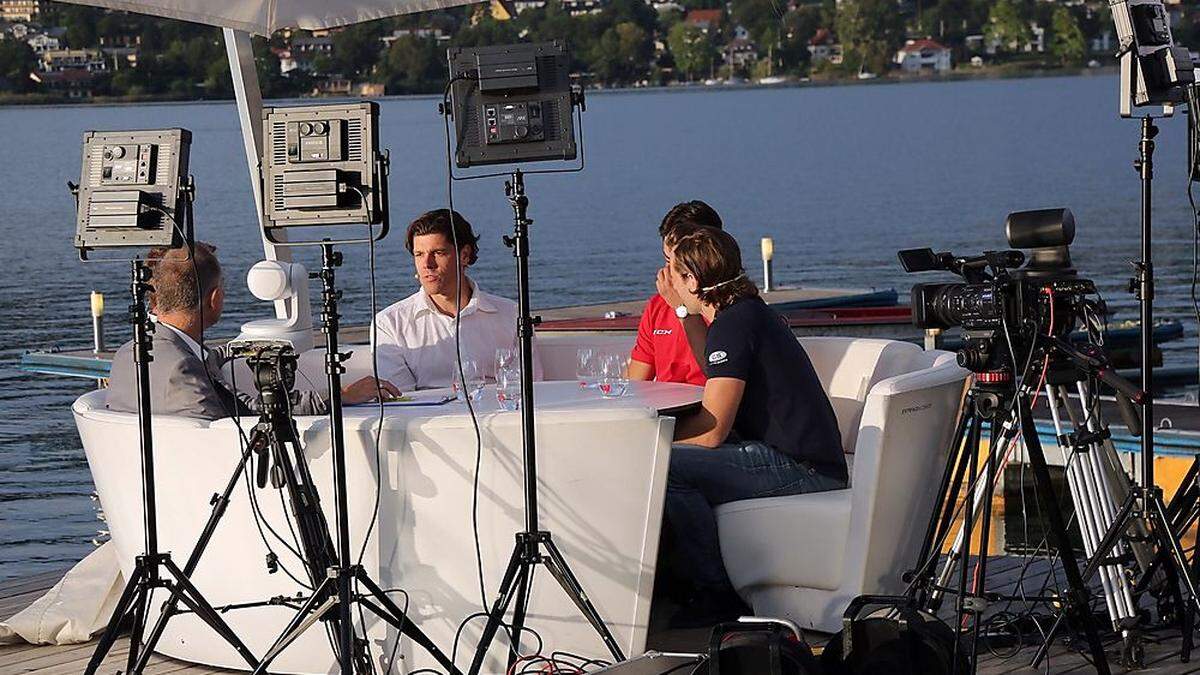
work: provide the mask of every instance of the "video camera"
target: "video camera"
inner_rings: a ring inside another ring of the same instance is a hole
[[[1008,348],[996,349],[996,338],[1007,330],[1013,352],[1022,353],[1038,334],[1060,339],[1070,334],[1082,316],[1088,296],[1096,291],[1092,281],[1079,277],[1072,266],[1068,248],[1075,236],[1075,220],[1069,208],[1013,212],[1006,219],[1006,235],[1010,246],[1031,251],[1028,257],[1020,250],[988,251],[980,255],[965,257],[946,252],[936,253],[930,248],[901,250],[898,255],[906,272],[949,271],[963,278],[964,282],[914,284],[911,295],[914,326],[923,328],[963,327],[964,347],[958,351],[958,364],[976,373],[1012,371],[1006,359]]]
[[[287,412],[295,402],[294,387],[298,356],[290,344],[279,341],[244,341],[238,340],[229,344],[230,355],[234,358],[243,358],[254,375],[254,385],[260,396],[263,409],[270,412]]]

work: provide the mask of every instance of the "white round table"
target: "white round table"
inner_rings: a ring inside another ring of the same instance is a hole
[[[624,407],[639,407],[652,409],[663,415],[678,415],[696,408],[702,399],[704,389],[696,385],[646,381],[633,381],[624,396],[606,399],[594,388],[584,389],[575,381],[547,381],[534,383],[535,410],[605,409]],[[443,388],[405,392],[414,400],[407,405],[403,403],[385,404],[387,416],[399,415],[429,417],[447,415],[467,414],[466,403],[454,400],[438,405],[416,405],[436,402],[451,394],[451,390]],[[497,402],[494,384],[487,384],[478,402],[474,402],[474,409],[477,415],[503,413]],[[345,417],[373,417],[377,408],[376,402],[345,407]]]

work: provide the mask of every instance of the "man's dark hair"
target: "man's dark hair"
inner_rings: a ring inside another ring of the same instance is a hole
[[[205,242],[196,241],[190,253],[186,246],[173,248],[157,247],[151,250],[147,257],[147,264],[151,271],[151,282],[152,290],[149,295],[151,310],[157,314],[179,311],[194,311],[199,309],[201,297],[206,295],[221,284],[222,278],[221,266],[215,255],[216,247]]]
[[[469,246],[471,251],[467,264],[474,264],[478,258],[478,243],[479,237],[475,235],[470,224],[459,212],[446,209],[437,209],[425,213],[417,218],[409,225],[406,235],[405,245],[410,254],[413,252],[413,242],[415,237],[432,234],[441,234],[449,241],[453,242],[456,238],[459,250]],[[453,230],[451,223],[453,219]]]
[[[693,200],[677,204],[670,209],[664,217],[659,227],[659,235],[663,240],[672,239],[677,239],[701,227],[711,227],[717,229],[723,229],[723,224],[720,216],[711,206],[700,200]],[[675,232],[682,227],[687,231]]]

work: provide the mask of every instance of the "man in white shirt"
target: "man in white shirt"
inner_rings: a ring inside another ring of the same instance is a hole
[[[494,380],[496,349],[513,349],[514,363],[517,356],[517,304],[511,300],[485,292],[465,272],[478,258],[478,238],[461,214],[444,209],[426,212],[411,223],[406,234],[405,247],[412,254],[417,278],[421,287],[416,293],[380,311],[376,317],[376,347],[380,377],[393,383],[402,390],[449,387],[456,368],[455,331],[456,315],[459,323],[459,348],[463,361],[474,361],[480,375]],[[534,377],[540,380],[541,370],[535,354]],[[459,277],[463,282],[460,293]]]

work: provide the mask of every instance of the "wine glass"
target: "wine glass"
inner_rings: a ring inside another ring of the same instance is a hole
[[[494,369],[494,373],[498,379],[499,371],[509,369],[518,368],[518,359],[517,352],[514,348],[508,347],[502,347],[495,350]]]
[[[587,347],[578,348],[576,366],[578,383],[581,389],[596,388],[600,378],[601,354],[595,349]]]
[[[453,390],[458,401],[466,402],[468,396],[472,402],[480,400],[484,386],[484,380],[475,361],[465,358],[461,363],[461,375],[456,363],[453,374],[452,383]]]
[[[519,368],[515,366],[510,366],[496,371],[496,396],[499,407],[506,411],[514,411],[520,408],[522,398],[521,385],[521,376]]]
[[[603,355],[601,360],[599,385],[599,390],[604,398],[616,398],[624,396],[629,388],[628,369],[628,357],[623,354],[610,354]]]

